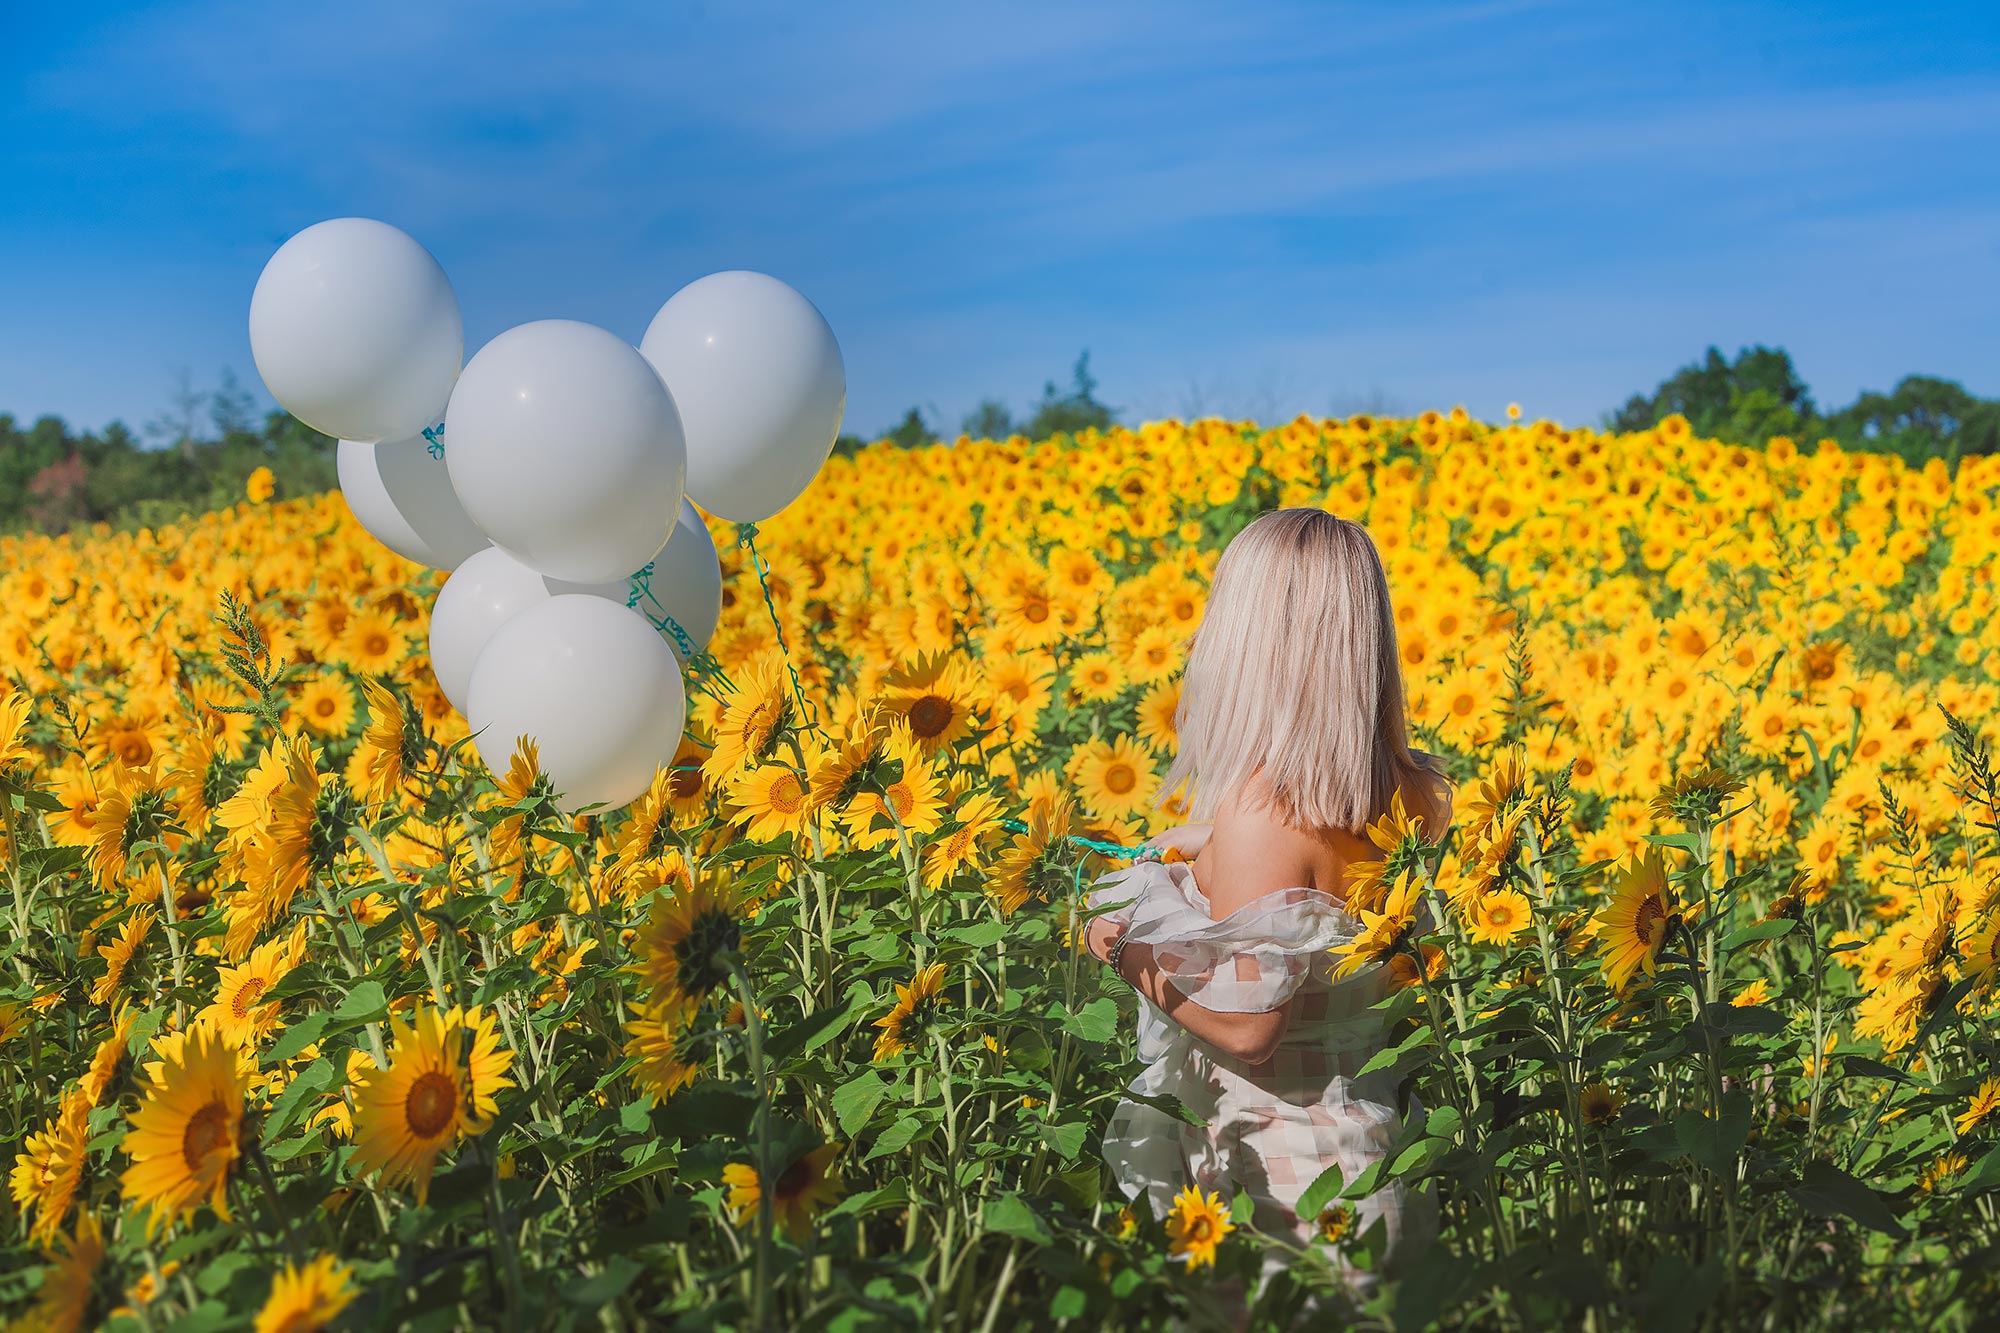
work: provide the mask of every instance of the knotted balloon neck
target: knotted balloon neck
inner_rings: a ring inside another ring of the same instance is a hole
[[[445,448],[443,437],[445,425],[441,424],[424,428],[420,434],[427,442],[427,451],[434,460],[444,458]]]

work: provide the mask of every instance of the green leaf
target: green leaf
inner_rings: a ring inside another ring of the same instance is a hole
[[[1889,1065],[1858,1055],[1841,1056],[1841,1067],[1844,1072],[1870,1077],[1887,1079],[1899,1083],[1909,1083],[1914,1082],[1910,1075]]]
[[[790,1025],[769,1040],[766,1047],[766,1057],[773,1064],[797,1054],[806,1054],[838,1036],[842,1027],[850,1018],[850,1008],[844,1006],[818,1011],[797,1023]]]
[[[1296,1214],[1301,1218],[1316,1219],[1334,1199],[1339,1196],[1345,1184],[1343,1172],[1339,1164],[1335,1163],[1321,1172],[1298,1198],[1295,1208]]]
[[[274,1043],[267,1057],[268,1062],[274,1064],[289,1060],[319,1039],[328,1026],[328,1016],[323,1013],[315,1013],[296,1023],[289,1025]]]
[[[643,1265],[623,1255],[613,1255],[607,1262],[604,1271],[587,1277],[573,1279],[562,1284],[558,1291],[565,1302],[586,1309],[597,1310],[615,1300],[643,1270]]]
[[[1857,1178],[1826,1162],[1811,1162],[1804,1168],[1802,1183],[1788,1187],[1793,1198],[1807,1211],[1821,1217],[1844,1216],[1864,1226],[1900,1238],[1907,1233],[1882,1196]]]
[[[978,948],[990,948],[1008,936],[1009,928],[1005,922],[987,921],[946,929],[940,932],[940,938],[966,944]]]
[[[1959,1188],[1967,1192],[1979,1192],[2000,1187],[2000,1146],[1991,1150],[1962,1177],[1956,1183]]]
[[[905,1115],[877,1137],[873,1146],[862,1160],[866,1162],[901,1151],[914,1141],[925,1127],[923,1121],[915,1115]]]
[[[1042,1135],[1051,1148],[1064,1160],[1074,1159],[1080,1154],[1087,1134],[1087,1125],[1082,1122],[1068,1122],[1059,1124],[1043,1125]]]
[[[1644,840],[1654,844],[1695,853],[1699,852],[1701,846],[1698,839],[1694,834],[1683,833],[1663,835],[1653,834],[1644,835]]]
[[[890,1085],[872,1070],[867,1070],[836,1089],[830,1102],[843,1133],[851,1139],[865,1126],[873,1113],[890,1091]]]
[[[1231,1222],[1238,1226],[1244,1226],[1248,1224],[1254,1211],[1255,1201],[1247,1190],[1238,1189],[1232,1198],[1228,1215]]]
[[[1735,1160],[1746,1142],[1751,1125],[1751,1116],[1747,1096],[1740,1092],[1727,1094],[1719,1114],[1712,1118],[1696,1108],[1685,1111],[1675,1120],[1675,1135],[1681,1151],[1719,1177],[1733,1174]]]
[[[1038,1245],[1046,1245],[1052,1238],[1044,1223],[1018,1194],[1009,1193],[992,1198],[987,1203],[982,1214],[985,1227],[990,1231],[1028,1241]]]
[[[1083,1041],[1094,1043],[1108,1043],[1116,1037],[1118,1028],[1118,1012],[1115,1000],[1107,996],[1101,996],[1085,1005],[1082,1009],[1065,1015],[1062,1024],[1063,1031]]]
[[[907,1180],[899,1178],[876,1190],[849,1196],[824,1215],[829,1218],[845,1215],[862,1215],[909,1203],[912,1197]]]
[[[333,1085],[336,1073],[333,1062],[323,1055],[291,1080],[265,1120],[260,1142],[267,1146],[275,1142],[291,1124],[301,1100],[309,1094],[324,1092]]]
[[[1755,922],[1732,931],[1722,938],[1720,947],[1724,952],[1732,951],[1744,944],[1778,938],[1792,931],[1798,923],[1790,918]]]
[[[1050,1317],[1059,1321],[1074,1319],[1081,1317],[1087,1309],[1087,1294],[1075,1286],[1064,1285],[1058,1289],[1050,1304],[1049,1311]]]
[[[388,1013],[388,1002],[386,994],[380,983],[370,980],[365,980],[357,983],[332,1011],[333,1018],[344,1023],[363,1023],[382,1020]]]

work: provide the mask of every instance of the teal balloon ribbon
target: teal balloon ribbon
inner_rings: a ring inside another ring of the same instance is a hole
[[[809,728],[824,736],[828,735],[820,722],[816,706],[805,695],[788,647],[767,579],[768,566],[753,541],[759,527],[753,522],[738,522],[736,526],[739,545],[748,549],[752,563],[790,675],[796,699]]]
[[[443,439],[444,427],[442,423],[434,427],[427,427],[422,430],[421,435],[427,442],[427,451],[433,459],[443,459],[445,452],[445,447]]]
[[[1115,843],[1088,838],[1077,835],[1066,835],[1066,841],[1109,855],[1125,859],[1138,859],[1138,855],[1147,844],[1141,844],[1129,848]],[[1009,817],[1003,817],[996,822],[1015,832],[1027,832],[1030,826],[1024,821]]]
[[[669,633],[680,647],[684,663],[694,675],[694,686],[718,698],[737,692],[738,687],[728,676],[717,659],[697,646],[684,628],[669,614],[650,588],[650,579],[655,571],[656,561],[650,561],[629,579],[627,606],[645,617],[654,628]],[[657,614],[641,605],[642,600],[658,610]],[[714,687],[717,681],[724,687],[720,692]]]

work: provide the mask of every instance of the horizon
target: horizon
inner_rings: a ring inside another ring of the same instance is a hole
[[[324,217],[364,214],[400,225],[440,257],[466,311],[466,357],[508,326],[542,317],[581,318],[635,341],[658,306],[683,283],[722,267],[754,267],[788,280],[827,313],[848,363],[846,432],[875,439],[915,405],[943,438],[985,397],[1020,415],[1088,349],[1102,399],[1129,421],[1467,411],[1495,421],[1516,401],[1526,416],[1588,426],[1714,347],[1783,346],[1824,410],[1922,373],[2000,397],[2000,178],[1975,163],[2000,161],[2000,20],[1990,8],[1831,6],[1805,19],[1772,4],[1650,12],[1528,0],[1395,11],[1267,3],[1238,10],[1032,7],[1000,17],[892,6],[839,14],[771,6],[546,11],[525,4],[403,12],[378,0],[331,16],[227,3],[13,16],[5,54],[15,112],[1,121],[0,285],[16,299],[0,335],[0,412],[98,433],[115,420],[137,433],[170,405],[180,368],[207,390],[228,370],[270,411],[247,346],[248,292],[286,237]]]

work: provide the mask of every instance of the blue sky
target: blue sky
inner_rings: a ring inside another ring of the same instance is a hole
[[[0,44],[0,412],[137,426],[164,408],[183,366],[205,387],[228,366],[265,401],[247,346],[247,304],[261,265],[288,235],[327,216],[372,215],[406,228],[440,257],[466,310],[468,354],[509,325],[549,316],[591,320],[636,342],[656,308],[684,282],[723,267],[761,268],[805,291],[832,321],[849,367],[848,428],[872,435],[914,402],[950,427],[984,395],[1021,410],[1087,346],[1103,397],[1132,420],[1199,411],[1254,414],[1464,406],[1489,417],[1516,399],[1531,413],[1583,424],[1714,344],[1787,346],[1823,405],[1923,370],[2000,397],[2000,5],[1979,4],[896,4],[391,2],[209,3],[4,7]]]

